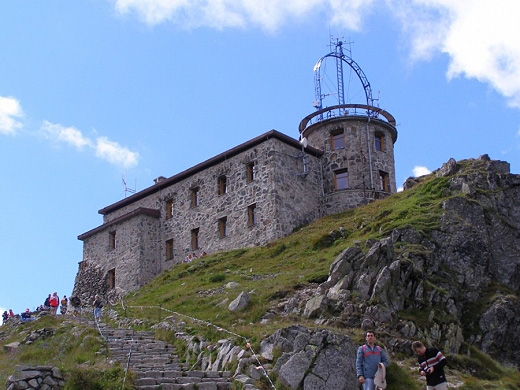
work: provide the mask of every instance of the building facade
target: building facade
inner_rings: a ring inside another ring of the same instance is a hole
[[[325,118],[318,112],[307,117],[300,123],[300,140],[272,130],[171,177],[158,177],[153,185],[99,211],[103,216],[103,224],[77,237],[83,242],[83,259],[80,264],[73,293],[85,299],[98,292],[108,298],[121,295],[137,289],[167,269],[186,260],[187,256],[261,245],[289,234],[296,228],[326,215],[362,205],[395,192],[396,188],[393,146],[398,135],[392,115],[372,107],[367,112],[366,107],[349,105],[348,115],[346,105],[339,116],[332,110],[320,110],[326,113]]]

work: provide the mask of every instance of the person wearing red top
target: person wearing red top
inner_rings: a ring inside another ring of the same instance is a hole
[[[56,315],[58,306],[59,306],[59,297],[57,294],[57,292],[54,292],[49,301],[50,307],[50,313],[54,315]]]

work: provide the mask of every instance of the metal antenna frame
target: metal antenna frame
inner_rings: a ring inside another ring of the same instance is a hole
[[[337,38],[335,43],[332,38],[331,41],[331,52],[319,59],[314,68],[315,92],[316,99],[314,105],[317,111],[323,109],[323,99],[326,96],[322,94],[321,85],[321,64],[328,58],[335,58],[336,64],[338,105],[340,106],[345,105],[344,94],[343,71],[343,63],[349,65],[359,78],[365,92],[366,102],[367,106],[373,106],[372,90],[369,81],[359,65],[351,58],[349,49],[349,55],[346,55],[343,51],[343,42]],[[324,116],[320,115],[320,120],[322,120]]]

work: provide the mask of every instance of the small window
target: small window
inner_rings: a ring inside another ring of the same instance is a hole
[[[257,168],[255,162],[251,162],[246,165],[247,176],[247,181],[248,183],[254,181],[256,178],[256,174]]]
[[[218,220],[219,232],[219,237],[222,238],[226,237],[227,235],[227,217],[223,217]]]
[[[174,255],[174,243],[173,239],[170,239],[166,241],[166,260],[170,260],[173,259]]]
[[[227,193],[227,180],[226,176],[223,175],[218,178],[218,194],[221,195]]]
[[[196,188],[191,189],[191,207],[194,208],[198,206],[199,204],[199,187],[194,187]]]
[[[348,175],[348,171],[346,170],[340,170],[335,172],[335,189],[338,190],[347,189],[349,188]]]
[[[114,289],[115,287],[115,268],[110,270],[109,270],[107,274],[107,285],[109,289]]]
[[[380,189],[381,191],[390,192],[389,181],[389,177],[388,173],[381,171],[379,173]]]
[[[248,206],[248,226],[251,226],[256,225],[257,221],[256,204],[251,204],[253,205]]]
[[[166,219],[171,219],[173,216],[173,199],[170,199],[166,201]]]
[[[192,250],[196,250],[199,249],[199,228],[198,228],[191,230],[191,248]]]
[[[345,147],[345,141],[344,134],[343,130],[336,130],[338,131],[331,132],[331,149],[333,150],[344,149]]]
[[[375,134],[375,150],[380,151],[385,151],[384,135],[380,134]]]
[[[109,249],[112,250],[116,248],[116,233],[117,232],[113,231],[109,233]]]

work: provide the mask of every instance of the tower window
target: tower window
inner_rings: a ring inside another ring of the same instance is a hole
[[[173,259],[174,255],[174,243],[173,239],[170,239],[166,241],[166,260],[170,260]]]
[[[191,207],[194,208],[198,206],[199,206],[199,187],[196,187],[191,189]]]
[[[116,247],[116,231],[113,231],[109,233],[109,248],[110,250],[114,250]]]
[[[227,235],[227,217],[223,217],[218,220],[219,233],[219,237],[222,238],[226,237]]]
[[[256,225],[257,221],[257,215],[256,204],[251,204],[253,205],[248,206],[248,226],[252,226]]]
[[[331,149],[334,150],[343,149],[345,148],[345,144],[344,131],[342,130],[336,130],[338,131],[331,132]]]
[[[173,199],[170,199],[166,201],[166,219],[171,219],[173,216]]]
[[[199,249],[199,228],[198,228],[191,230],[191,248],[192,250],[196,250]]]
[[[257,169],[255,162],[251,162],[246,165],[247,183],[254,181],[256,179]]]
[[[348,189],[349,187],[348,174],[348,170],[344,169],[345,170],[339,170],[335,172],[334,173],[335,185],[335,189],[337,190]]]
[[[380,151],[385,151],[385,148],[384,135],[380,134],[375,134],[375,150]]]
[[[221,195],[227,193],[227,180],[226,176],[223,175],[218,178],[218,194]]]
[[[381,171],[379,171],[379,183],[380,189],[381,191],[390,192],[389,181],[389,177],[388,173]]]

